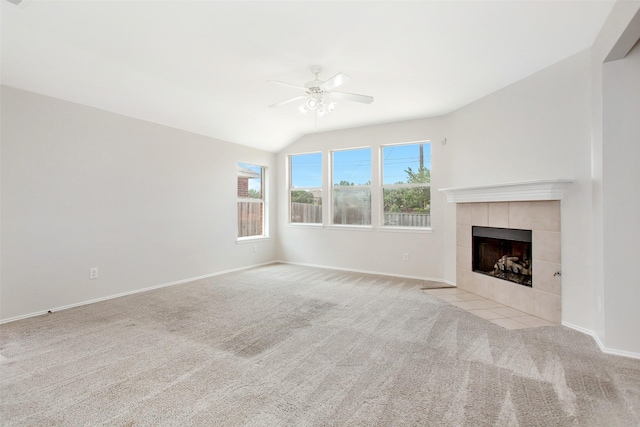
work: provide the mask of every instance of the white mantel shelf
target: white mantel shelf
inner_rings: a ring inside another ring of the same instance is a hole
[[[497,202],[516,201],[563,200],[565,187],[574,181],[565,179],[556,179],[554,180],[538,180],[498,184],[464,187],[446,188],[438,190],[445,194],[449,203]]]

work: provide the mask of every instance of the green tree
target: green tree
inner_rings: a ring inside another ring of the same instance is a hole
[[[384,190],[384,208],[385,212],[416,212],[425,213],[430,211],[430,188],[407,188]],[[430,170],[425,167],[420,167],[416,172],[409,166],[405,171],[407,175],[406,183],[411,184],[419,184],[430,183]],[[404,184],[404,182],[399,182],[396,184]]]
[[[408,176],[407,183],[430,183],[430,170],[425,167],[420,167],[417,172],[414,172],[410,166],[405,171]]]
[[[315,200],[315,199],[314,195],[310,192],[302,190],[293,190],[291,193],[291,202],[296,203],[314,204]]]
[[[262,198],[261,195],[261,191],[253,189],[249,189],[248,192],[248,197],[250,198],[254,198],[258,199]]]

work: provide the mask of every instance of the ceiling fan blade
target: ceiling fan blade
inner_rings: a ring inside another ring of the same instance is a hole
[[[278,102],[269,106],[269,108],[275,108],[286,104],[305,99],[308,96],[304,95],[301,95]]]
[[[374,98],[370,96],[341,92],[330,92],[329,97],[340,100],[346,100],[364,103],[369,104],[373,102]]]
[[[339,73],[319,85],[320,89],[324,91],[330,91],[335,88],[351,80],[351,77],[348,75],[343,73]]]
[[[280,81],[272,80],[268,80],[268,82],[284,86],[291,87],[302,90],[306,92],[307,90],[307,88],[303,86],[296,85]]]

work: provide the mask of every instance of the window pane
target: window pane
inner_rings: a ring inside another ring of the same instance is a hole
[[[430,227],[430,187],[420,187],[416,188],[388,189],[383,189],[384,209],[383,225],[392,226]]]
[[[259,236],[264,236],[264,220],[263,185],[264,167],[242,163],[238,163],[237,168],[237,194],[238,200],[237,204],[238,218],[237,224],[238,228],[238,237]]]
[[[414,144],[387,146],[383,147],[382,151],[383,163],[383,185],[388,185],[406,183],[430,183],[431,158],[430,151],[430,143],[424,143],[422,144]]]
[[[262,199],[262,178],[263,168],[259,166],[241,163],[238,163],[238,187],[237,198],[243,198]]]
[[[360,149],[339,151],[333,152],[333,186],[362,185],[371,185],[371,148]]]
[[[291,190],[291,223],[322,223],[322,203],[321,190],[312,190],[308,191],[302,190]]]
[[[383,168],[383,224],[387,226],[422,227],[430,227],[430,174],[431,166],[430,143],[419,143],[388,146],[384,146],[381,153]]]
[[[342,187],[333,187],[333,224],[371,225],[371,196],[370,189],[366,188],[351,188],[346,186]]]
[[[238,237],[257,236],[263,236],[263,202],[253,202],[247,201],[245,202],[238,202]]]
[[[291,165],[291,188],[305,188],[322,187],[322,153],[312,153],[310,154],[295,155],[290,157]]]

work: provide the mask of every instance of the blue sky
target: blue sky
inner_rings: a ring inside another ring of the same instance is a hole
[[[263,167],[244,163],[238,163],[238,167],[245,168],[253,171],[260,175],[260,179],[256,178],[249,179],[248,184],[249,182],[249,189],[254,189],[252,190],[260,191],[261,189],[261,182],[262,168]]]
[[[403,145],[385,146],[382,151],[383,161],[383,185],[393,184],[407,181],[407,175],[405,171],[409,166],[414,171],[418,171],[420,162],[419,149],[419,144],[412,144],[410,145]],[[427,169],[431,170],[431,161],[430,144],[426,142],[423,146],[423,157],[424,165]]]
[[[332,181],[334,184],[344,180],[356,184],[364,184],[371,180],[371,148],[351,150],[343,150],[334,152],[334,176]],[[407,175],[404,171],[410,166],[416,172],[419,167],[419,144],[411,144],[409,145],[396,145],[383,147],[382,155],[384,160],[384,184],[393,184],[401,181],[406,183]],[[292,183],[294,188],[317,187],[322,187],[322,153],[312,153],[301,155],[292,156]],[[424,143],[424,166],[431,170],[430,143]]]

